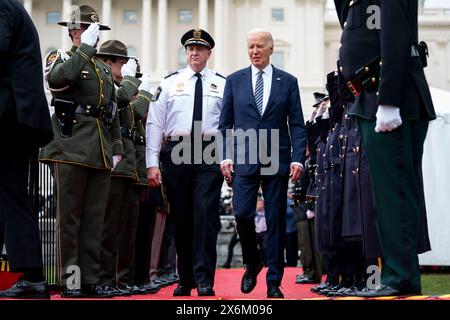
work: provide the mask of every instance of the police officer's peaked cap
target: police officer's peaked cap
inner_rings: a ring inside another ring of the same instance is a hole
[[[125,44],[120,41],[116,40],[108,40],[102,44],[97,54],[96,55],[98,56],[119,57],[127,59],[131,58],[128,55],[128,50]]]
[[[190,45],[197,45],[204,46],[210,49],[214,48],[215,44],[215,43],[213,39],[209,33],[201,29],[192,29],[187,32],[182,36],[181,40],[181,44],[186,47]]]
[[[321,102],[329,98],[329,96],[327,94],[318,92],[314,92],[313,94],[316,102],[313,106],[313,108],[317,107]]]
[[[98,12],[90,6],[86,5],[82,5],[80,6],[76,6],[74,10],[72,11],[69,22],[58,22],[59,25],[68,27],[70,29],[79,29],[81,24],[91,24],[100,22]],[[108,26],[100,24],[100,30],[111,30]]]

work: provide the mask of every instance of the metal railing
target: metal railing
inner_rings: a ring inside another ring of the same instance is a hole
[[[48,283],[52,285],[56,283],[55,247],[56,241],[56,204],[53,185],[53,178],[48,166],[38,162],[38,155],[37,153],[32,156],[30,163],[29,186],[29,193],[31,197],[33,209],[38,218],[42,251],[44,270],[44,275]]]

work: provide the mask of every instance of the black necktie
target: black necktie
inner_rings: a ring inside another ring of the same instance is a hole
[[[197,79],[195,87],[194,103],[193,118],[193,122],[196,121],[202,121],[202,103],[203,93],[202,80],[202,76],[199,72],[194,75],[198,78]]]

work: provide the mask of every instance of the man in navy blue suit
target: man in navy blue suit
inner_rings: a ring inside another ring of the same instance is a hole
[[[250,293],[256,285],[256,279],[263,265],[257,248],[254,219],[256,202],[258,190],[261,185],[266,203],[267,238],[267,297],[272,298],[284,298],[279,288],[283,276],[284,266],[285,219],[286,209],[286,196],[289,177],[295,182],[300,178],[305,158],[306,140],[306,133],[301,106],[298,83],[295,77],[270,65],[270,58],[273,52],[273,39],[270,32],[260,29],[249,31],[247,39],[248,50],[251,66],[231,74],[227,79],[224,91],[223,104],[219,125],[219,129],[224,139],[221,170],[228,184],[233,186],[233,205],[246,268],[241,284],[241,292]]]

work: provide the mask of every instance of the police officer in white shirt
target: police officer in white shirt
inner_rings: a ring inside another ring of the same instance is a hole
[[[146,160],[150,187],[157,187],[164,181],[170,206],[170,210],[176,221],[175,238],[178,260],[179,284],[174,292],[174,296],[190,296],[192,288],[196,288],[200,296],[214,296],[214,278],[217,255],[216,250],[217,235],[220,229],[219,204],[220,192],[223,180],[214,152],[214,139],[218,132],[219,117],[221,112],[223,92],[225,84],[225,77],[208,69],[206,65],[215,44],[213,39],[205,30],[194,29],[185,33],[180,41],[186,48],[187,67],[166,77],[161,83],[159,89],[160,94],[150,106],[147,121],[147,149]]]

